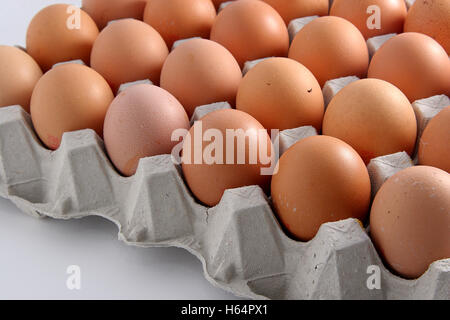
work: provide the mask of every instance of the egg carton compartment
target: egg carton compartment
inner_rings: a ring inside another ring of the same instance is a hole
[[[423,276],[415,280],[407,280],[397,277],[385,268],[366,231],[357,220],[352,219],[324,224],[314,239],[306,243],[295,241],[285,235],[272,209],[270,199],[258,186],[251,186],[226,191],[220,203],[212,208],[207,208],[196,201],[184,182],[180,166],[173,163],[170,154],[141,159],[137,173],[132,177],[126,178],[118,174],[106,155],[103,141],[91,130],[64,133],[60,148],[55,151],[45,149],[36,135],[29,115],[19,105],[0,109],[0,196],[11,200],[19,209],[32,216],[65,219],[81,218],[92,215],[100,216],[115,223],[119,229],[118,238],[127,244],[142,247],[173,246],[183,248],[195,255],[202,263],[205,276],[212,284],[241,297],[256,299],[448,299],[450,295],[450,259],[434,262]],[[377,185],[411,162],[406,153],[374,159],[369,167],[373,184]],[[304,127],[280,132],[279,139],[281,153],[302,138],[317,134],[313,127]],[[198,107],[191,121],[198,120],[209,112],[230,107],[226,102]],[[374,265],[380,270],[381,289],[368,289],[369,272]]]

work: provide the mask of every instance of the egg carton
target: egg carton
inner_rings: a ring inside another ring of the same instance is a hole
[[[65,133],[60,148],[55,151],[45,149],[36,135],[29,115],[19,105],[0,109],[0,196],[11,200],[19,209],[32,216],[66,219],[100,216],[115,223],[119,229],[118,238],[127,244],[140,247],[162,247],[171,246],[183,248],[195,255],[202,263],[205,276],[212,284],[241,297],[256,299],[450,299],[450,259],[434,262],[423,276],[416,280],[406,280],[394,275],[384,266],[367,233],[359,221],[352,219],[324,224],[314,239],[306,243],[295,241],[284,233],[272,209],[270,198],[256,185],[226,191],[220,203],[211,209],[196,202],[185,183],[179,165],[174,164],[170,154],[141,159],[136,175],[127,178],[119,175],[107,157],[103,142],[92,129]],[[404,165],[396,156],[372,160],[370,172],[374,184],[386,179]],[[276,143],[280,145],[281,153],[298,140],[318,133],[311,126],[281,132]],[[197,120],[209,112],[230,107],[226,102],[197,108],[192,121]],[[371,284],[372,270],[379,270],[379,286]]]

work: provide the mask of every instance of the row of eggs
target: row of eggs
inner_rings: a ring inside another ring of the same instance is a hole
[[[188,185],[199,201],[210,206],[217,204],[226,189],[255,184],[271,192],[273,203],[282,224],[293,237],[305,241],[312,239],[322,223],[351,217],[366,220],[371,206],[369,178],[365,164],[375,157],[404,150],[413,155],[417,133],[416,120],[410,102],[420,98],[450,92],[450,63],[443,47],[430,37],[416,33],[405,33],[395,37],[380,49],[370,64],[364,37],[358,29],[346,20],[336,17],[322,17],[307,25],[295,38],[290,48],[285,24],[274,9],[257,0],[240,0],[227,6],[214,20],[210,40],[195,39],[183,43],[169,54],[168,45],[178,38],[167,39],[147,24],[133,19],[120,20],[106,26],[100,34],[88,14],[81,11],[81,30],[66,29],[67,5],[50,6],[38,13],[31,23],[27,37],[27,51],[33,58],[17,48],[0,47],[0,61],[8,61],[2,66],[1,95],[23,98],[2,104],[19,104],[30,109],[35,130],[47,148],[58,149],[63,132],[91,128],[104,137],[108,154],[121,174],[134,175],[140,158],[170,152],[175,145],[170,136],[177,129],[192,130],[188,121],[196,106],[218,101],[228,101],[238,109],[212,112],[202,119],[204,129],[286,129],[312,125],[325,135],[302,140],[287,151],[279,161],[279,172],[272,178],[260,174],[261,165],[183,165],[183,173]],[[417,277],[427,269],[429,262],[449,257],[448,220],[450,187],[448,173],[440,169],[424,166],[406,170],[385,183],[372,206],[370,220],[373,239],[390,266],[405,277]],[[421,144],[422,162],[448,171],[448,151],[445,147],[448,136],[449,111],[447,107],[430,125],[429,141]],[[325,112],[321,88],[326,80],[348,75],[365,77],[368,72],[370,77],[387,80],[365,79],[348,86],[333,99]],[[241,67],[245,61],[273,55],[292,58],[272,58],[259,63],[242,79]],[[161,86],[135,85],[113,97],[121,83],[148,78]],[[93,68],[70,63],[51,68],[56,62],[81,58]],[[259,144],[271,142],[268,137],[249,136]],[[154,18],[163,20],[165,9]],[[422,247],[419,257],[414,251]]]

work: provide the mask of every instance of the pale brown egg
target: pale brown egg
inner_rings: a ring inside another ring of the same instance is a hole
[[[408,32],[396,36],[387,41],[375,54],[370,64],[368,72],[368,77],[381,79],[390,82],[400,89],[407,96],[411,102],[436,95],[443,94],[450,95],[450,61],[446,52],[437,42],[430,37],[423,34]]]
[[[226,190],[245,186],[258,185],[265,190],[268,190],[270,182],[270,175],[264,175],[262,169],[269,167],[263,157],[267,156],[270,163],[272,155],[272,145],[268,133],[257,120],[244,112],[232,109],[213,111],[201,119],[199,123],[201,127],[192,127],[183,145],[182,168],[186,181],[190,189],[199,201],[208,206],[214,206],[218,204]],[[233,135],[226,132],[230,131]]]
[[[282,130],[306,126],[313,126],[319,131],[321,130],[324,111],[324,101],[321,88],[312,73],[305,67],[299,63],[291,59],[285,58],[270,58],[259,63],[246,74],[239,87],[236,102],[237,109],[248,113],[254,117],[267,129],[277,129]]]
[[[281,223],[290,235],[302,241],[308,241],[313,239],[322,224],[351,218],[355,218],[363,221],[368,214],[370,203],[371,186],[368,171],[363,161],[354,149],[340,140],[332,137],[322,136],[314,136],[299,141],[284,154],[279,161],[278,172],[272,177],[272,198],[276,212]]]
[[[436,167],[446,171],[446,172],[450,173],[450,105],[444,109],[430,121],[426,127],[420,140],[418,151],[419,164]]]
[[[417,134],[417,124],[414,111],[407,97],[397,88],[388,82],[376,79],[364,79],[355,82],[345,87],[332,99],[325,113],[323,124],[323,134],[339,138],[353,147],[367,164],[371,159],[381,156],[406,151],[410,156],[414,151]]]
[[[381,35],[393,33],[402,33],[405,20],[407,13],[407,8],[404,0],[335,0],[330,10],[330,15],[344,18],[354,24],[361,32],[366,39]]]
[[[99,33],[99,31],[95,23],[87,13],[73,6],[62,4],[54,4],[43,9],[34,16],[28,28],[26,39],[27,52],[34,58],[44,71],[49,70],[54,64],[67,61],[80,59],[89,65],[92,46]]]
[[[149,0],[146,6],[144,14],[144,21],[153,27],[159,32],[166,42],[168,47],[172,48],[174,41],[195,37],[200,37],[209,39],[211,29],[216,17],[216,9],[210,0]]]
[[[193,39],[183,43],[170,53],[162,69],[160,85],[175,96],[182,104],[190,117],[197,106],[218,102],[227,101],[234,106],[239,84],[242,78],[242,74],[238,64],[229,51],[219,44],[209,40],[201,39]]]
[[[312,16],[324,16],[328,15],[329,9],[329,0],[262,0],[272,6],[281,16],[287,25],[293,20],[297,18]]]
[[[418,32],[426,34],[436,40],[446,51],[449,56],[450,54],[450,1],[446,0],[417,0],[409,10],[406,19],[404,27],[405,32]]]
[[[347,76],[356,76],[363,78],[366,76],[369,63],[369,55],[367,46],[364,38],[358,29],[352,24],[343,18],[327,16],[318,18],[309,23],[298,33],[294,39],[289,52],[289,57],[301,63],[311,71],[317,79],[322,87],[326,81]]]
[[[108,22],[119,19],[128,18],[132,18],[142,20],[144,10],[147,0],[83,0],[82,5],[83,9],[94,19],[100,29],[102,29],[106,26]]]
[[[60,145],[63,133],[85,129],[92,129],[96,131],[99,136],[102,136],[104,119],[108,108],[114,97],[110,87],[103,77],[91,68],[75,63],[69,63],[57,66],[42,76],[38,82],[33,92],[31,100],[31,116],[34,127],[38,135],[46,146],[51,149],[57,149]]]
[[[280,15],[270,5],[258,0],[242,0],[233,2],[227,6],[218,14],[211,31],[211,40],[218,42],[228,49],[236,59],[242,68],[246,61],[250,61],[265,57],[278,56],[287,57],[289,46],[289,38],[288,31],[284,22]]]
[[[19,48],[8,46],[0,46],[0,107],[15,105],[21,105],[27,112],[31,111],[29,105],[33,89],[42,75],[42,72],[38,64],[29,55]]]
[[[145,23],[134,19],[124,19],[112,23],[102,30],[93,47],[91,55],[91,66],[105,78],[112,87],[115,93],[120,85],[129,82],[148,79],[155,84],[159,83],[161,70],[169,51],[164,41],[157,31]]]
[[[189,130],[190,126],[188,117],[182,105],[170,93],[156,86],[145,84],[132,86],[120,93],[111,104],[105,119],[104,130],[104,137],[106,148],[111,160],[119,171],[126,176],[134,175],[137,169],[139,161],[142,158],[165,154],[171,154],[172,150],[178,142],[171,140],[172,134],[177,129]]]
[[[430,264],[438,260],[450,258],[450,175],[444,171],[436,168],[425,166],[418,166],[406,169],[398,173],[385,182],[375,197],[370,216],[370,232],[374,243],[383,259],[396,273],[406,278],[418,278],[428,269]]]

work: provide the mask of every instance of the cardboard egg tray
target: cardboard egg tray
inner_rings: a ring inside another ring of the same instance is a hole
[[[357,220],[350,219],[323,225],[315,238],[307,243],[297,242],[287,237],[280,226],[272,209],[270,201],[259,187],[252,186],[226,191],[219,205],[210,209],[197,203],[184,182],[179,165],[174,164],[170,155],[141,159],[136,176],[126,178],[119,175],[107,157],[102,140],[91,130],[65,133],[59,150],[51,151],[44,148],[34,132],[29,114],[19,106],[0,108],[0,196],[9,199],[23,211],[33,216],[60,219],[80,218],[92,215],[103,217],[115,223],[119,230],[119,239],[128,244],[141,247],[172,246],[184,248],[198,257],[203,264],[205,277],[213,284],[242,297],[257,299],[448,299],[450,295],[450,259],[434,262],[423,276],[416,280],[405,280],[394,275],[384,267],[366,231]],[[413,164],[407,153],[400,153],[372,160],[369,166],[374,191],[391,175]],[[281,153],[298,140],[317,133],[311,126],[281,132],[279,142]],[[372,266],[380,267],[381,289],[370,289],[367,284]],[[193,120],[197,119],[211,111],[230,107],[226,102],[197,108]],[[435,102],[447,103],[448,97],[444,96],[421,102],[418,110],[424,110],[424,119],[428,110],[420,106]],[[338,88],[341,80],[328,82],[327,87]]]
[[[55,151],[46,150],[36,135],[29,115],[19,106],[0,108],[0,196],[9,199],[20,209],[31,216],[64,219],[82,218],[90,215],[100,216],[115,223],[119,229],[118,238],[127,244],[140,247],[160,247],[171,246],[183,248],[195,255],[202,263],[205,276],[212,284],[241,297],[256,299],[450,299],[450,259],[434,262],[423,276],[415,280],[405,280],[391,273],[383,264],[368,235],[368,228],[364,229],[359,221],[352,219],[324,224],[314,239],[306,243],[296,241],[286,236],[273,211],[270,198],[256,185],[226,191],[219,205],[209,208],[199,204],[192,195],[183,179],[180,166],[175,164],[170,155],[165,155],[141,159],[137,173],[132,177],[126,178],[118,174],[106,154],[103,142],[92,129],[65,133],[60,148]],[[384,182],[395,173],[415,163],[404,151],[372,160],[368,166],[374,196]],[[413,106],[417,116],[420,135],[428,121],[450,102],[448,96],[437,96],[415,102]],[[281,154],[300,139],[318,134],[312,126],[282,131],[275,142]],[[323,91],[326,105],[344,87],[359,78],[346,77],[326,82]],[[215,110],[232,107],[226,103],[215,103],[196,108],[192,122]],[[295,20],[289,28],[291,38],[314,16]],[[369,48],[372,54],[388,37],[368,40]],[[370,285],[374,268],[380,271],[379,286]],[[246,63],[245,73],[262,60]],[[123,85],[122,90],[134,83]]]

